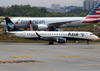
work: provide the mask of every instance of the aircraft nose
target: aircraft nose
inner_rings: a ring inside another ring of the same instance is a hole
[[[6,23],[2,22],[0,24],[2,26],[6,26]]]
[[[98,36],[95,36],[95,40],[96,38],[97,40],[100,39]]]

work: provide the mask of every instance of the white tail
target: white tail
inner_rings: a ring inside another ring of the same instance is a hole
[[[33,27],[31,23],[30,26],[30,31],[33,31]]]
[[[30,20],[29,24],[30,28],[30,31],[33,31],[33,26]]]
[[[96,25],[93,26],[96,27],[99,29],[100,32],[100,27]]]

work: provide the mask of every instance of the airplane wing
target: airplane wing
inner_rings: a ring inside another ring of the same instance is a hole
[[[48,26],[54,26],[59,27],[61,25],[68,23],[77,22],[81,20],[71,20],[69,21],[65,21],[52,23],[49,23]],[[100,19],[86,19],[82,21],[92,21],[93,22],[100,21]]]
[[[76,20],[72,21],[65,21],[61,22],[49,23],[48,26],[54,26],[59,27],[59,26],[64,24],[69,23],[80,21],[81,20]]]
[[[36,31],[37,36],[41,39],[46,40],[53,40],[54,41],[60,37],[44,37],[40,36]]]

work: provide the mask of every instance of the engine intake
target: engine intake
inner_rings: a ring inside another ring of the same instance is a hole
[[[60,38],[56,41],[59,43],[66,43],[66,39],[64,38]]]

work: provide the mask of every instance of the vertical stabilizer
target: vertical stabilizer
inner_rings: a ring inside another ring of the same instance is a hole
[[[100,15],[100,3],[98,3],[96,7],[95,5],[95,7],[86,17],[86,19],[99,19]]]
[[[6,19],[6,25],[8,33],[10,31],[23,31],[21,30],[14,25],[12,21],[8,18],[6,16],[5,21]]]

